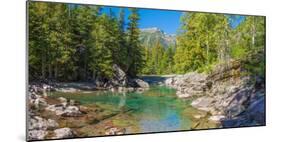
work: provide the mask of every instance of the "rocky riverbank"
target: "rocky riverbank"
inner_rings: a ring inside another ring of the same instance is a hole
[[[254,78],[249,76],[241,74],[241,64],[237,61],[232,61],[227,63],[221,64],[215,67],[209,74],[194,73],[189,73],[184,75],[180,75],[170,78],[165,81],[165,85],[175,88],[177,91],[176,95],[180,98],[190,99],[194,101],[192,101],[191,105],[199,110],[204,111],[210,114],[208,119],[215,122],[220,123],[222,127],[254,126],[255,125],[265,125],[265,112],[264,108],[265,102],[265,87],[264,80],[258,77]],[[200,129],[202,128],[196,127]]]
[[[81,82],[67,82],[47,81],[43,81],[31,82],[30,85],[37,91],[41,93],[45,96],[47,95],[46,91],[47,92],[55,91],[69,93],[73,93],[83,91],[108,90],[114,92],[124,93],[129,92],[142,92],[149,89],[149,84],[143,80],[139,78],[135,77],[136,78],[129,77],[121,68],[116,65],[113,65],[113,75],[111,79],[99,78],[92,80]]]
[[[54,139],[66,138],[70,138],[78,136],[85,136],[108,135],[118,135],[126,133],[126,129],[114,125],[107,122],[107,119],[114,117],[119,115],[119,111],[111,109],[113,108],[104,106],[103,107],[96,105],[82,105],[78,102],[61,97],[57,98],[53,98],[48,96],[43,96],[44,88],[34,85],[29,85],[28,104],[28,139],[31,140]],[[102,122],[102,127],[95,125],[99,123]],[[131,111],[129,110],[123,110],[123,113]]]

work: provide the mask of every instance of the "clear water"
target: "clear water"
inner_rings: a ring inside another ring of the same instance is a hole
[[[137,123],[135,123],[140,130],[139,130],[140,133],[149,132],[169,131],[186,130],[190,129],[191,122],[187,115],[184,115],[183,110],[189,106],[190,102],[185,100],[179,99],[175,96],[176,91],[170,88],[161,86],[153,86],[149,90],[142,93],[115,93],[107,91],[79,92],[81,93],[64,93],[56,92],[51,94],[51,96],[58,97],[62,96],[69,99],[73,99],[79,101],[82,105],[85,104],[110,105],[121,112],[125,108],[131,110],[132,117],[136,118]],[[120,121],[128,121],[126,120],[117,120]]]

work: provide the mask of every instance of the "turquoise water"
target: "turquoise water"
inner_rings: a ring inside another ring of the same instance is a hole
[[[78,93],[61,93],[57,92],[50,94],[55,97],[61,96],[69,99],[73,99],[80,102],[82,104],[96,104],[101,106],[104,105],[109,105],[113,107],[113,109],[121,112],[123,110],[131,110],[130,112],[136,121],[135,123],[140,130],[140,132],[151,132],[168,131],[185,130],[190,129],[190,120],[187,116],[182,113],[185,108],[189,106],[190,102],[185,100],[179,99],[175,96],[176,91],[173,89],[161,86],[152,86],[149,90],[142,93],[115,93],[107,91],[80,92]],[[128,121],[126,120],[118,120],[119,122],[122,121]]]

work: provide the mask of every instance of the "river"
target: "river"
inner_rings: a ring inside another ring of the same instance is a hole
[[[113,122],[115,126],[122,127],[127,129],[126,133],[142,133],[153,132],[168,131],[189,130],[191,127],[191,120],[188,114],[184,110],[191,107],[190,104],[190,100],[178,99],[176,96],[176,90],[168,87],[156,85],[152,85],[149,90],[145,91],[142,93],[115,93],[108,91],[83,91],[76,93],[71,93],[53,92],[49,95],[56,98],[59,97],[64,97],[68,99],[72,99],[80,102],[80,104],[85,106],[93,104],[107,109],[111,111],[118,112],[121,116],[109,118],[111,122]]]

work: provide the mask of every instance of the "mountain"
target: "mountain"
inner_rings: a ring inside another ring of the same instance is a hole
[[[166,48],[170,46],[175,46],[176,42],[176,36],[172,34],[168,34],[164,32],[160,29],[156,27],[151,27],[153,28],[148,28],[140,29],[141,31],[140,36],[140,40],[143,44],[143,45],[147,47],[151,47],[154,46],[157,42],[158,41]]]

